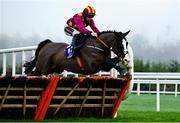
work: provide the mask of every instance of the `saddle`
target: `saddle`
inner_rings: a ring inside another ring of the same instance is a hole
[[[84,46],[86,38],[89,36],[87,35],[83,35],[85,34],[82,33],[74,35],[74,37],[73,37],[71,45],[67,46],[67,48],[65,48],[64,52],[66,57],[69,59],[74,57],[80,54],[80,49]]]

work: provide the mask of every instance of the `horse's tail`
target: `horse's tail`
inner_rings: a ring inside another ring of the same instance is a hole
[[[47,39],[43,41],[39,43],[39,44],[36,50],[34,59],[30,60],[32,61],[26,62],[23,66],[25,67],[25,71],[24,71],[26,74],[31,73],[36,64],[39,53],[42,48],[43,47],[47,44],[53,42],[48,39]]]

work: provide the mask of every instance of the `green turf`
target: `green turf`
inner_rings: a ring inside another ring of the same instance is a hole
[[[119,109],[123,111],[156,111],[156,96],[154,95],[142,95],[138,96],[134,94],[132,95],[130,95],[127,100],[123,101],[122,102]]]
[[[131,94],[128,99],[122,102],[120,108],[118,108],[122,111],[152,111],[152,112],[156,111],[156,95],[148,94],[141,94],[140,96],[134,95],[136,94]],[[180,114],[180,96],[175,97],[174,95],[161,95],[160,98],[160,111],[162,112],[166,111],[167,112],[179,112]]]
[[[180,95],[176,97],[171,95],[161,95],[160,99],[162,100],[160,100],[161,106],[160,105],[161,111],[172,112],[179,112],[180,114]]]
[[[148,112],[142,111],[144,112],[138,111],[120,111],[117,118],[115,120],[123,122],[180,122],[180,113],[178,112],[154,112],[146,111]]]
[[[148,112],[131,111],[120,111],[118,114],[117,118],[112,119],[108,118],[81,118],[77,117],[73,118],[71,117],[59,119],[47,119],[42,122],[180,122],[180,113],[176,112],[154,112],[146,111]],[[0,121],[13,122],[35,122],[32,120],[9,120],[5,119],[7,120],[2,120]]]
[[[47,119],[44,121],[50,122],[48,121],[55,122],[180,122],[180,113],[176,112],[154,112],[146,111],[148,112],[134,111],[120,111],[118,114],[117,118],[112,119],[108,118],[77,118],[79,117],[74,118],[68,117],[70,118],[56,119]]]

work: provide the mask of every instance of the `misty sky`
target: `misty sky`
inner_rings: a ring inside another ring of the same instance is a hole
[[[165,39],[176,40],[180,38],[180,0],[0,0],[0,34],[6,34],[10,35],[19,34],[25,37],[31,36],[35,34],[39,34],[42,39],[49,38],[53,40],[65,41],[63,29],[67,19],[76,13],[81,11],[88,5],[92,5],[96,10],[97,15],[94,19],[98,28],[102,31],[107,30],[125,31],[132,30],[128,38],[131,39],[132,35],[140,34],[144,35],[148,40],[152,44],[156,44],[157,38],[160,43],[167,43]]]

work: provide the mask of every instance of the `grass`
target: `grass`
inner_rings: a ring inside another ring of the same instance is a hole
[[[120,111],[118,114],[117,118],[112,119],[108,118],[87,118],[71,117],[59,119],[47,119],[41,122],[180,122],[180,113],[176,112],[154,112],[146,111],[148,112],[132,111]],[[34,122],[34,120],[9,120],[5,119],[7,120],[2,120],[0,121],[13,122]]]
[[[120,105],[120,110],[123,111],[150,111],[155,112],[156,110],[156,95],[148,94],[141,94],[140,96],[134,95],[136,94],[131,94],[127,100],[122,102],[121,107]],[[176,98],[174,95],[161,95],[160,98],[160,112],[179,112],[180,114],[180,98],[179,94]]]
[[[180,122],[180,113],[178,112],[158,112],[142,111],[144,112],[136,111],[122,111],[117,115],[119,116],[115,119],[118,121],[125,122]]]
[[[179,112],[180,114],[180,96],[175,97],[170,95],[161,95],[161,108],[160,106],[161,110],[161,111],[172,112]]]
[[[160,96],[161,100],[161,110],[160,112],[156,112],[156,95],[144,94],[138,96],[134,94],[131,94],[127,100],[123,101],[118,111],[118,115],[117,118],[112,119],[110,118],[85,118],[73,117],[54,119],[47,119],[42,122],[180,122],[180,96],[175,97],[172,95],[162,95]],[[6,120],[8,119],[4,120],[1,119],[1,121],[12,122],[35,122],[32,120]]]

